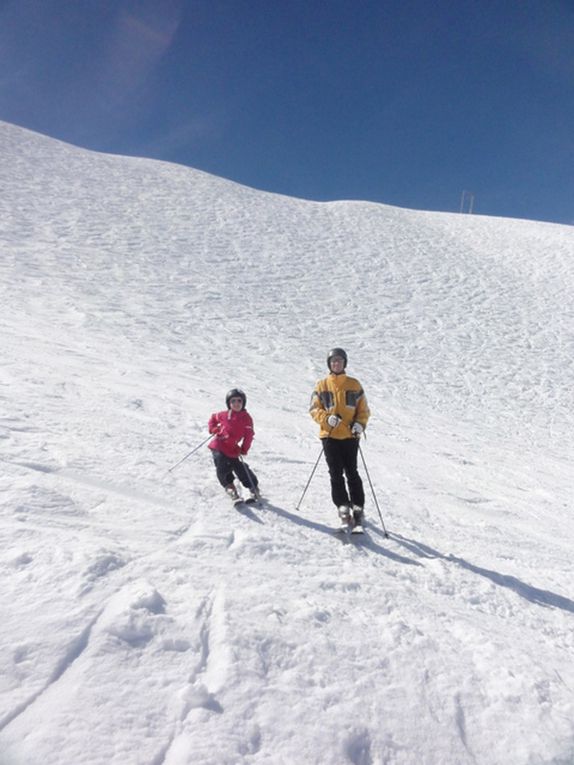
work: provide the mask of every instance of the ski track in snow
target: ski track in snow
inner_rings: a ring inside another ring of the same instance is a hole
[[[574,376],[574,229],[546,224],[410,211],[363,203],[313,203],[265,194],[185,168],[149,161],[93,154],[0,123],[0,181],[11,192],[0,199],[0,278],[2,355],[0,365],[0,564],[7,610],[0,628],[0,760],[3,765],[233,765],[240,763],[391,765],[563,765],[574,760],[574,580],[572,574],[571,480]],[[349,539],[337,534],[323,460],[298,511],[294,509],[319,453],[316,429],[306,412],[313,381],[323,374],[326,349],[343,344],[370,400],[372,420],[362,447],[389,534],[385,538],[367,481],[367,535]],[[206,437],[206,421],[234,384],[246,389],[257,432],[250,459],[268,499],[237,511],[222,494],[206,447],[170,473],[168,469]]]

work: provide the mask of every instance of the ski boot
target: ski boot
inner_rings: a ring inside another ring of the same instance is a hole
[[[254,502],[258,502],[261,498],[261,492],[260,492],[258,487],[254,486],[249,490],[249,497],[248,501],[254,503]]]
[[[353,523],[352,533],[360,534],[364,531],[363,527],[364,523],[364,511],[362,507],[357,505],[351,505],[351,511]]]
[[[242,501],[240,496],[234,484],[233,483],[224,488],[226,493],[230,498],[234,504],[236,504]]]
[[[350,530],[352,526],[352,520],[351,509],[349,505],[341,505],[338,509],[340,524],[339,531],[346,532]]]

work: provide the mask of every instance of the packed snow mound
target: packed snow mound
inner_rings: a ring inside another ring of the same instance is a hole
[[[574,659],[571,486],[574,371],[574,228],[534,222],[413,211],[363,202],[314,203],[261,192],[197,171],[157,161],[96,154],[0,122],[0,465],[0,559],[5,607],[0,625],[0,759],[3,765],[239,765],[383,765],[565,765],[574,753]],[[333,345],[347,348],[350,370],[364,386],[372,412],[359,466],[367,489],[367,536],[356,542],[333,534],[337,521],[316,430],[306,410],[314,381],[326,373],[326,354]],[[235,385],[245,389],[256,435],[248,458],[268,499],[238,513],[218,486],[208,448],[201,448],[175,470],[169,469],[206,439],[206,420]]]

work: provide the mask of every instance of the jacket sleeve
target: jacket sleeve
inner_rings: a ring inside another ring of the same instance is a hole
[[[243,439],[241,447],[241,454],[247,455],[252,443],[254,436],[253,421],[250,415],[248,415],[248,419],[245,424],[244,431]]]
[[[358,400],[354,420],[355,422],[359,422],[365,429],[368,422],[370,416],[370,412],[367,400],[364,391],[362,391],[362,394]]]
[[[220,424],[218,421],[216,413],[213,413],[210,418],[208,424],[208,429],[209,433],[214,434],[218,433],[220,429]]]
[[[328,415],[321,398],[319,389],[320,383],[317,383],[312,393],[309,411],[312,418],[322,427],[326,427],[326,422]]]

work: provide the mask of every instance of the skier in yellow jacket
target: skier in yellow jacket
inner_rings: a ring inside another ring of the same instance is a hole
[[[362,527],[365,497],[362,481],[357,468],[357,461],[360,437],[366,427],[370,414],[365,394],[358,380],[346,375],[347,353],[341,348],[334,348],[328,353],[327,362],[330,373],[327,377],[317,382],[312,395],[310,414],[320,426],[319,436],[322,440],[325,455],[330,475],[332,499],[338,510],[342,528]]]

